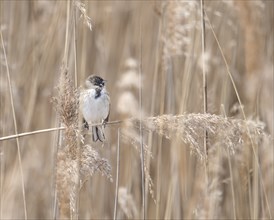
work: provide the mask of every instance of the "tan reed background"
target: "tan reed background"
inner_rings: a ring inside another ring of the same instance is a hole
[[[274,5],[272,1],[243,1],[239,0],[205,1],[205,54],[202,53],[201,10],[199,1],[62,1],[0,0],[0,26],[2,38],[0,53],[0,137],[26,132],[66,125],[64,132],[48,132],[0,142],[0,219],[49,219],[70,216],[81,219],[113,219],[117,199],[117,218],[139,219],[143,217],[140,145],[144,146],[145,204],[145,217],[153,219],[274,219],[273,81]],[[98,74],[107,80],[107,86],[111,99],[110,121],[123,120],[107,126],[107,143],[94,145],[86,135],[85,144],[81,143],[78,124],[77,90],[89,74]],[[203,68],[207,74],[208,114],[203,114]],[[115,195],[118,143],[120,151],[118,199]],[[205,128],[208,132],[208,153],[204,153],[203,138]],[[140,121],[133,119],[142,117],[142,136],[139,131]],[[242,102],[245,116],[242,111],[237,94]],[[233,87],[231,75],[238,90]]]

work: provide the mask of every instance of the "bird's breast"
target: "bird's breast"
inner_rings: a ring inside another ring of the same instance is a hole
[[[104,90],[100,91],[100,93],[98,97],[98,93],[99,92],[94,89],[90,89],[81,93],[80,102],[81,100],[81,106],[80,106],[84,119],[90,123],[101,123],[108,116],[109,110],[109,97],[106,91]]]

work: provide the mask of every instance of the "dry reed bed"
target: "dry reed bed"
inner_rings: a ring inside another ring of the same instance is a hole
[[[70,217],[84,219],[113,218],[114,214],[119,218],[141,218],[144,211],[147,218],[167,219],[258,218],[271,219],[274,215],[274,202],[273,97],[268,94],[273,94],[273,1],[205,1],[206,19],[205,34],[206,50],[202,61],[200,3],[192,1],[71,1],[25,1],[0,1],[0,28],[3,35],[0,52],[1,58],[0,91],[0,136],[4,137],[15,133],[12,113],[14,109],[18,133],[61,126],[66,128],[59,132],[38,134],[19,138],[20,150],[15,140],[0,141],[0,219]],[[90,142],[89,136],[82,133],[78,107],[78,87],[90,73],[100,74],[107,79],[112,102],[110,120],[122,122],[107,125],[108,139],[102,146]],[[203,107],[202,69],[206,71],[208,79],[208,114],[201,114]],[[241,110],[238,106],[238,99],[227,72],[227,63],[241,98],[247,120],[243,119]],[[141,145],[144,151],[145,209],[142,211],[141,149]],[[205,128],[208,135],[208,150],[205,154],[203,142]],[[11,85],[15,108],[11,105],[9,89]],[[119,186],[115,186],[117,167],[119,171]],[[6,76],[7,66],[10,71],[10,85]],[[120,150],[119,164],[116,160],[118,145]],[[140,107],[139,95],[141,90],[143,99]],[[143,116],[140,127],[139,114]],[[18,154],[22,159],[22,165],[18,160]],[[213,31],[223,52],[217,44]],[[97,172],[107,177],[103,179]],[[52,105],[52,96],[56,97]],[[2,50],[5,46],[6,56]],[[143,81],[139,82],[141,73]]]

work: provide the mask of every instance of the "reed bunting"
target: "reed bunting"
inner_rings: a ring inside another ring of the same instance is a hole
[[[85,84],[85,89],[81,92],[80,97],[80,107],[84,120],[84,124],[85,128],[89,129],[89,124],[103,123],[100,125],[92,126],[92,138],[95,143],[98,139],[102,142],[105,140],[104,129],[106,121],[108,122],[110,111],[110,98],[108,92],[106,91],[105,84],[106,81],[99,76],[91,75],[86,79]]]

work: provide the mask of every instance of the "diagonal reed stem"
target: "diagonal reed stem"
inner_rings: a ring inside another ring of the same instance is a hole
[[[4,45],[4,43],[1,28],[0,30],[1,42],[3,49],[4,56],[7,73],[8,83],[9,87],[10,99],[12,110],[13,119],[15,132],[17,134],[18,132],[16,118],[14,106],[14,102],[12,90],[11,86],[11,82],[9,68],[6,53]],[[26,202],[25,189],[23,172],[21,156],[20,149],[20,145],[18,137],[16,139],[18,155],[18,159],[19,163],[21,180],[22,192],[24,208],[24,218],[27,219],[27,211]]]
[[[50,132],[63,130],[66,128],[62,126],[61,127],[57,127],[53,128],[44,129],[28,132],[21,133],[7,136],[4,137],[0,137],[0,141],[3,141],[18,138],[26,136],[38,134]],[[120,120],[117,120],[115,121],[107,122],[106,125],[110,125],[119,124],[125,121]],[[98,123],[94,124],[89,124],[89,126],[94,126],[101,125],[101,123]]]
[[[227,74],[228,74],[234,90],[238,101],[239,102],[241,111],[245,122],[247,122],[247,118],[244,111],[241,99],[240,98],[239,93],[234,80],[228,64],[227,60],[225,56],[222,48],[218,39],[211,23],[209,19],[208,18],[206,11],[205,13],[205,17],[206,15],[209,25],[211,31],[217,44],[223,60],[226,67]],[[262,180],[262,172],[260,168],[259,159],[257,155],[255,150],[253,141],[252,137],[250,133],[250,130],[246,123],[246,127],[248,132],[248,136],[250,139],[252,147],[253,155],[255,160],[255,164],[256,164],[258,169],[259,175],[261,178]],[[269,202],[265,187],[264,183],[265,182],[261,181],[262,185],[262,188],[266,203],[268,212],[270,217],[271,220],[272,218],[271,211]]]

